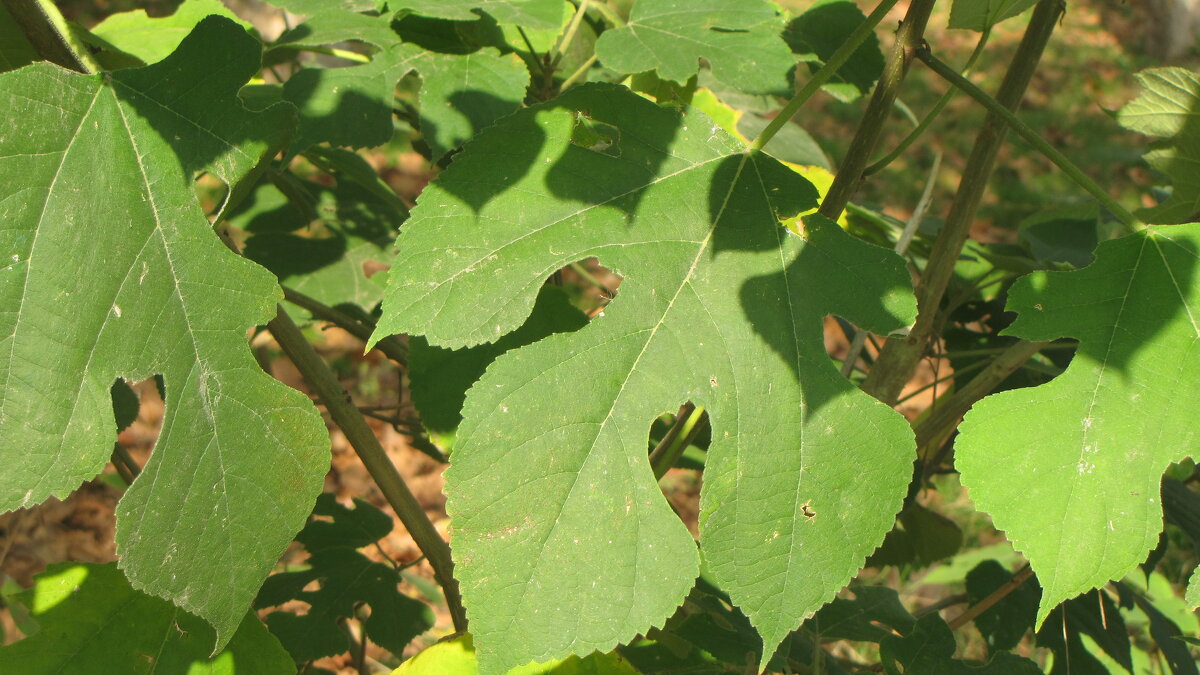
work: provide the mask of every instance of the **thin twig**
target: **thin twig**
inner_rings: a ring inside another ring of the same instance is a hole
[[[1002,600],[1018,588],[1034,574],[1028,563],[1008,581],[979,602],[948,622],[950,630],[956,630],[973,620]]]
[[[368,343],[375,328],[373,324],[360,320],[334,308],[329,307],[310,297],[284,285],[284,296],[287,301],[309,311],[314,317],[334,324],[365,343]],[[399,339],[394,336],[388,336],[379,340],[374,347],[390,359],[402,366],[407,365],[407,349]]]
[[[428,558],[436,578],[443,589],[455,629],[459,631],[466,630],[467,621],[457,581],[453,576],[453,564],[449,547],[416,499],[382,447],[374,433],[328,366],[315,351],[281,305],[275,318],[268,325],[268,329],[316,394],[361,460],[386,499],[410,533],[421,552]]]

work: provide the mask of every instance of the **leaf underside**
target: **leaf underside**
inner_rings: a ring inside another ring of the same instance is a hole
[[[766,155],[752,154],[700,112],[663,109],[619,86],[587,85],[509,117],[476,137],[422,196],[399,238],[378,332],[424,334],[432,344],[455,348],[497,340],[523,323],[545,278],[565,264],[592,256],[624,277],[619,295],[602,316],[574,333],[558,334],[500,356],[469,392],[447,480],[456,559],[483,672],[614,647],[668,618],[694,583],[699,563],[694,540],[665,502],[646,460],[648,430],[655,417],[689,400],[708,409],[713,426],[702,505],[701,550],[712,574],[762,633],[768,658],[785,635],[842,588],[891,526],[910,474],[912,435],[902,418],[841,379],[823,348],[822,318],[833,311],[882,333],[910,321],[914,309],[904,265],[891,252],[857,241],[823,218],[810,219],[806,240],[786,232],[778,220],[815,204],[815,189],[796,174]]]
[[[161,373],[167,394],[162,431],[153,456],[118,506],[117,541],[121,564],[134,587],[171,600],[215,625],[219,648],[234,634],[258,587],[306,517],[329,463],[327,433],[309,400],[263,373],[247,348],[247,329],[272,317],[281,294],[270,273],[231,253],[213,234],[193,192],[193,175],[203,169],[235,185],[281,146],[295,115],[287,104],[250,114],[238,102],[236,90],[258,70],[260,46],[239,25],[215,16],[202,22],[173,55],[155,66],[89,77],[41,63],[0,76],[6,114],[0,126],[0,245],[9,264],[0,273],[0,462],[0,510],[24,507],[70,491],[103,469],[116,439],[110,388],[117,377],[135,381]]]
[[[1200,286],[1195,277],[1200,249],[1200,224],[1156,227],[1099,245],[1094,264],[1078,271],[1037,273],[1019,280],[1010,293],[1007,308],[1020,314],[1007,332],[1034,341],[1074,336],[1081,344],[1066,373],[1046,385],[997,393],[976,404],[963,421],[956,445],[956,465],[973,499],[1029,560],[1043,587],[1037,625],[1062,601],[1125,576],[1147,557],[1163,527],[1159,482],[1167,465],[1192,453],[1200,440],[1188,402],[1200,398]]]

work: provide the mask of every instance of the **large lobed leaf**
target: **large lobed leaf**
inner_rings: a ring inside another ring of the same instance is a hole
[[[245,614],[234,636],[223,649],[213,655],[214,630],[206,623],[163,600],[134,590],[114,564],[66,563],[56,563],[37,576],[33,587],[7,598],[24,606],[40,629],[17,643],[0,648],[0,675],[89,675],[100,673],[176,674],[181,673],[284,675],[295,672],[295,665],[279,643],[253,614]]]
[[[1062,601],[1124,576],[1145,559],[1163,526],[1159,481],[1170,462],[1194,453],[1200,438],[1189,402],[1200,399],[1200,282],[1196,279],[1200,240],[1200,224],[1156,227],[1099,245],[1094,264],[1074,272],[1039,272],[1017,281],[1009,295],[1008,309],[1019,314],[1007,332],[1033,341],[1075,336],[1081,343],[1066,373],[1046,385],[997,393],[978,403],[961,424],[955,462],[973,499],[1029,560],[1043,587],[1037,625]]]
[[[305,519],[329,464],[325,427],[306,398],[263,374],[248,350],[246,330],[272,317],[281,294],[270,273],[226,250],[213,233],[193,194],[193,173],[203,169],[235,185],[280,147],[295,117],[287,104],[252,114],[240,106],[235,92],[258,68],[259,44],[235,23],[214,16],[202,22],[173,55],[152,67],[94,76],[79,75],[42,63],[0,76],[0,91],[7,111],[0,123],[0,248],[11,261],[0,277],[0,454],[0,509],[18,508],[67,493],[102,470],[116,441],[110,387],[118,376],[132,381],[160,373],[165,383],[166,410],[159,442],[148,464],[119,504],[117,538],[122,565],[134,587],[168,599],[214,624],[220,647],[232,637],[260,583]]]
[[[829,221],[814,217],[803,240],[782,228],[778,219],[815,205],[815,190],[797,174],[767,156],[751,153],[700,112],[663,109],[619,86],[587,85],[504,119],[475,138],[423,195],[400,235],[377,336],[400,331],[426,335],[431,343],[452,348],[494,341],[522,325],[545,278],[568,263],[591,256],[625,276],[617,299],[586,327],[509,351],[494,362],[468,395],[447,481],[455,556],[483,672],[496,672],[529,662],[610,649],[668,618],[694,583],[699,562],[694,541],[662,496],[647,462],[648,429],[655,417],[689,400],[707,408],[713,424],[702,505],[701,547],[708,569],[762,633],[768,658],[782,639],[843,586],[891,526],[911,471],[912,435],[902,418],[841,379],[823,348],[822,317],[834,311],[882,333],[910,321],[914,310],[904,265],[892,253],[856,240]]]
[[[702,58],[709,62],[714,76],[723,83],[749,93],[777,94],[790,92],[787,76],[796,62],[781,35],[784,25],[778,7],[764,0],[744,0],[734,3],[723,0],[639,0],[633,7],[628,24],[618,29],[605,31],[596,44],[596,54],[604,65],[619,72],[632,73],[654,70],[664,79],[683,82],[697,73]]]

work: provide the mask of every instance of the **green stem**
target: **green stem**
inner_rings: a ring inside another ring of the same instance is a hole
[[[854,30],[821,68],[814,74],[760,133],[753,141],[750,146],[753,151],[760,151],[773,138],[816,91],[837,73],[866,39],[873,34],[876,27],[897,2],[897,0],[882,0],[873,12]]]
[[[353,51],[329,47],[291,43],[286,44],[274,45],[270,49],[285,49],[323,54],[336,57],[345,60],[360,63],[367,63],[372,60],[370,56]]]
[[[554,55],[551,61],[551,67],[556,67],[563,57],[574,39],[581,23],[585,16],[590,4],[590,0],[581,0],[577,9],[566,29],[562,38],[554,49]]]
[[[675,423],[661,442],[650,454],[649,458],[656,480],[660,480],[678,460],[685,450],[694,440],[700,429],[700,423],[705,417],[704,407],[687,404],[677,417]]]
[[[863,384],[865,390],[884,402],[892,404],[911,377],[942,321],[941,304],[973,223],[1006,133],[1007,119],[994,112],[990,112],[982,124],[964,168],[958,188],[946,219],[935,240],[917,289],[918,315],[915,323],[904,339],[889,340],[871,373]],[[1019,106],[1063,8],[1063,0],[1040,0],[1035,8],[1025,33],[997,93],[996,100],[1000,107],[1011,110]]]
[[[903,81],[907,74],[915,50],[921,41],[935,0],[912,0],[897,34],[895,45],[849,148],[836,173],[834,181],[820,207],[819,213],[833,220],[838,218],[858,188],[863,172],[876,148]]]
[[[288,287],[283,287],[285,300],[310,312],[315,318],[332,323],[365,343],[369,342],[374,326],[359,320],[339,310],[329,307],[310,297]],[[407,349],[396,336],[388,336],[379,340],[374,347],[390,359],[403,367],[407,362]]]
[[[615,28],[620,28],[626,26],[626,21],[619,16],[606,2],[601,1],[594,4],[593,7],[600,12],[607,21]]]
[[[559,88],[562,92],[575,84],[578,80],[585,76],[588,71],[596,62],[598,58],[594,53],[587,60],[568,77],[563,81]]]
[[[40,57],[65,68],[88,74],[97,72],[101,70],[86,47],[75,36],[67,22],[51,0],[1,0]]]
[[[975,403],[990,393],[1029,359],[1043,349],[1050,346],[1050,342],[1037,342],[1019,341],[1006,349],[979,374],[957,390],[947,399],[939,401],[932,413],[915,428],[918,447],[922,448],[939,438],[956,424]]]
[[[538,56],[536,51],[527,35],[522,27],[517,26],[518,31],[529,51],[529,53],[541,74],[544,78],[548,75],[545,63]]]
[[[1130,212],[1058,150],[1022,121],[1010,110],[981,90],[931,54],[926,45],[917,52],[917,57],[944,79],[973,98],[992,114],[997,116],[1023,139],[1053,163],[1077,185],[1095,198],[1133,233],[1145,226]]]
[[[869,176],[883,169],[904,153],[909,147],[929,129],[949,102],[954,96],[956,89],[950,87],[939,99],[931,110],[903,140],[889,153],[866,168],[863,173],[864,176]],[[990,35],[992,27],[988,26],[981,35],[975,48],[960,72],[964,77],[969,74],[982,53]]]
[[[281,305],[275,318],[268,324],[268,329],[307,382],[355,451],[385,497],[433,568],[434,575],[443,589],[456,631],[466,631],[467,622],[457,582],[453,576],[453,565],[450,549],[412,493],[380,444],[376,436],[334,374],[312,347]]]

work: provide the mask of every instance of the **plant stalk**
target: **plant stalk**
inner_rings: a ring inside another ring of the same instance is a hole
[[[76,39],[67,22],[51,0],[1,0],[24,34],[41,58],[68,69],[87,74],[95,73],[101,70],[85,46]]]
[[[912,0],[902,23],[897,32],[895,45],[849,148],[836,173],[835,179],[819,209],[819,213],[833,220],[838,218],[857,189],[871,156],[875,151],[887,120],[891,113],[902,83],[908,71],[916,49],[922,40],[925,28],[934,5],[934,0]]]
[[[682,407],[675,422],[666,435],[650,454],[649,458],[656,480],[660,480],[677,461],[699,432],[701,428],[700,424],[706,415],[703,406],[695,406],[689,403]]]
[[[850,58],[858,48],[874,31],[877,26],[898,0],[882,0],[872,13],[854,30],[821,68],[813,75],[759,134],[751,143],[751,151],[761,151],[766,145],[816,91],[830,79]]]
[[[990,177],[1007,128],[1006,119],[991,111],[982,125],[963,171],[959,187],[945,222],[937,237],[917,289],[918,316],[906,338],[888,341],[863,385],[867,392],[890,405],[895,402],[925,353],[928,343],[941,323],[940,306]],[[997,105],[1011,111],[1019,105],[1064,6],[1063,0],[1040,0],[1035,8],[1028,27],[996,96]]]
[[[1032,342],[1021,340],[1009,347],[995,359],[979,374],[944,401],[939,401],[935,409],[915,429],[918,448],[922,448],[938,439],[949,429],[956,425],[959,421],[974,404],[992,392],[995,388],[1033,356],[1046,347],[1050,346],[1050,342]]]
[[[957,630],[982,614],[1020,587],[1024,582],[1033,576],[1033,572],[1030,566],[1026,565],[1007,582],[976,604],[970,607],[962,613],[949,621],[948,625],[951,630]]]
[[[956,92],[955,88],[951,87],[941,96],[934,106],[909,134],[887,155],[873,163],[864,170],[864,176],[869,176],[882,170],[900,156],[919,138],[932,126]],[[964,77],[970,73],[978,59],[983,52],[990,35],[991,28],[989,26],[982,34],[975,48],[960,72]],[[920,49],[916,55],[920,57]]]
[[[333,373],[308,342],[281,305],[276,316],[268,325],[268,329],[310,386],[357,454],[385,497],[433,568],[435,577],[443,589],[456,631],[466,631],[467,623],[457,580],[453,578],[453,564],[449,545],[440,535],[388,457],[374,433]]]
[[[1077,185],[1095,198],[1132,232],[1139,230],[1143,224],[1060,151],[1055,148],[1013,113],[931,54],[926,46],[916,53],[919,59],[955,87],[966,93],[994,114],[1000,117],[1017,134],[1053,163]]]
[[[332,323],[365,343],[369,342],[374,326],[359,320],[334,308],[329,307],[310,297],[288,287],[283,287],[285,300],[308,311],[316,318]],[[390,359],[403,367],[407,363],[407,349],[396,336],[387,336],[379,340],[374,347]]]

